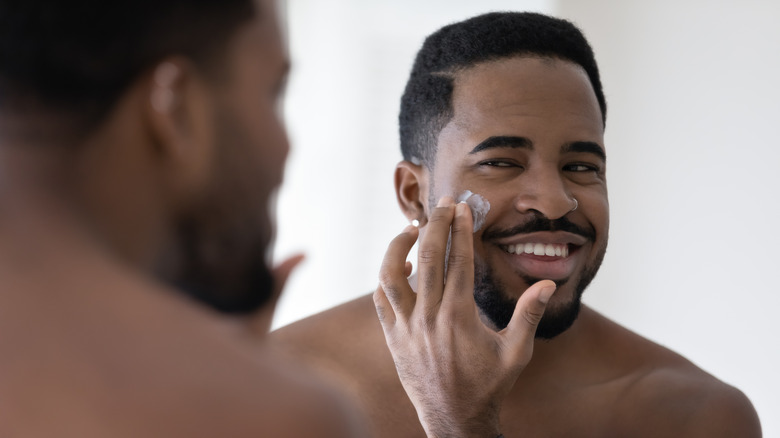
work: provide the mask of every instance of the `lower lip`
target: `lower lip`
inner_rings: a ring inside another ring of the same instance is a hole
[[[501,251],[508,260],[508,262],[516,272],[529,277],[541,279],[560,280],[566,279],[572,275],[580,252],[581,247],[571,247],[569,256],[565,258],[561,257],[554,257],[542,256],[531,254],[511,254],[501,249]]]

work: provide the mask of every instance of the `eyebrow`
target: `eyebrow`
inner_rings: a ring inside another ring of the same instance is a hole
[[[492,136],[481,142],[472,149],[468,154],[475,154],[485,150],[497,148],[516,148],[533,149],[533,145],[532,141],[525,137],[509,136]]]
[[[607,158],[604,149],[598,143],[587,141],[576,141],[565,144],[561,147],[561,153],[588,153],[593,154],[597,156],[606,163]]]
[[[472,149],[468,154],[475,154],[486,150],[498,148],[519,148],[533,150],[534,146],[532,141],[526,137],[512,136],[492,136],[481,142]],[[561,148],[561,153],[590,153],[597,156],[606,162],[606,154],[603,148],[597,142],[583,141],[576,141],[564,144]]]

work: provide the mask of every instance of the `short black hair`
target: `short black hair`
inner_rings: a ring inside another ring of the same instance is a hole
[[[453,116],[452,97],[454,86],[454,75],[460,70],[485,62],[517,56],[534,56],[571,61],[581,66],[585,71],[593,88],[601,110],[602,119],[606,124],[606,103],[593,51],[581,31],[572,22],[536,13],[522,12],[492,12],[448,25],[427,37],[417,55],[401,101],[399,120],[401,150],[405,160],[423,163],[430,169],[434,163],[438,135]]]
[[[168,55],[181,55],[191,60],[199,67],[207,68],[209,59],[218,54],[239,24],[251,18],[256,12],[252,0],[0,0],[0,111],[15,111],[44,109],[77,117],[86,129],[100,120],[126,89],[139,75]]]

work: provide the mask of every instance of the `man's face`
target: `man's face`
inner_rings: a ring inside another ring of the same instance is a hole
[[[215,106],[213,113],[215,154],[212,164],[213,178],[210,190],[197,205],[180,217],[177,230],[183,261],[174,282],[185,291],[219,310],[234,313],[245,313],[253,311],[266,302],[273,288],[271,275],[267,263],[267,254],[273,233],[270,205],[276,188],[281,182],[288,145],[286,134],[279,117],[279,99],[287,73],[288,62],[282,46],[271,1],[264,1],[256,18],[239,30],[229,47],[225,81],[213,86]]]
[[[456,74],[453,101],[454,116],[440,133],[434,170],[428,177],[428,207],[445,195],[455,196],[467,188],[490,201],[491,208],[483,228],[475,234],[475,299],[486,321],[498,328],[504,328],[511,317],[516,300],[534,281],[552,279],[558,286],[537,332],[537,337],[550,338],[567,329],[576,319],[582,292],[596,273],[606,251],[609,221],[602,117],[595,95],[584,70],[574,63],[559,60],[524,57],[516,57],[481,64]],[[539,247],[544,252],[551,248],[554,255],[539,255]]]

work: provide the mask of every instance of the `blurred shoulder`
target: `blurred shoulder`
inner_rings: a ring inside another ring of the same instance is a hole
[[[259,436],[290,437],[313,436],[333,438],[365,436],[365,424],[360,412],[354,404],[345,394],[330,383],[314,375],[307,369],[294,362],[269,354],[264,363],[265,372],[260,376],[258,384],[264,391],[255,393],[256,400],[253,407],[255,417],[253,423],[258,426]]]

